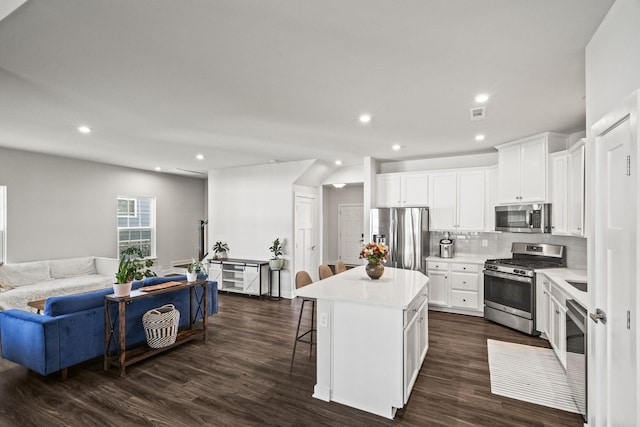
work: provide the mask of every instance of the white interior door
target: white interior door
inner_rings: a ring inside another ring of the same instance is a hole
[[[596,131],[596,185],[595,204],[596,208],[594,273],[595,279],[595,307],[606,314],[606,323],[601,320],[591,328],[595,346],[595,382],[590,381],[589,386],[595,395],[595,406],[588,409],[592,423],[603,426],[636,426],[638,421],[637,366],[636,298],[635,285],[637,270],[637,231],[636,227],[637,215],[637,171],[634,160],[637,136],[634,131],[635,117],[627,114],[620,120],[616,117],[605,120],[615,125]]]
[[[316,229],[316,201],[315,197],[309,196],[296,195],[295,200],[295,258],[294,262],[295,268],[295,273],[302,270],[306,271],[311,275],[312,279],[317,280],[319,260],[318,255],[320,252],[317,246]]]
[[[346,264],[361,264],[359,257],[364,238],[363,233],[363,204],[353,205],[349,205],[343,204],[338,206],[339,212],[339,218],[338,231],[339,235],[338,250],[339,259]]]

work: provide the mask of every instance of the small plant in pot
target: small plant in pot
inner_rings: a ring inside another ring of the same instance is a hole
[[[213,245],[212,249],[214,252],[214,258],[217,259],[221,259],[227,258],[227,252],[229,251],[229,247],[227,243],[225,242],[218,241]]]
[[[131,282],[134,280],[140,280],[144,277],[152,277],[157,275],[148,268],[153,266],[154,261],[149,259],[145,259],[141,249],[134,247],[130,247],[122,251],[118,269],[115,276],[114,291],[115,297],[129,296],[131,289]]]
[[[279,256],[283,255],[283,246],[280,242],[279,238],[276,238],[273,242],[271,247],[269,249],[273,255],[269,262],[269,266],[271,270],[281,270],[283,266],[284,260]]]
[[[204,266],[202,262],[201,261],[197,261],[193,258],[192,261],[187,267],[187,281],[190,282],[195,282],[197,279],[197,274],[204,270]]]

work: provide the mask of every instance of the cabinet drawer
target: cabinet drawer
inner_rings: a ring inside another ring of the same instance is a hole
[[[464,290],[469,291],[478,291],[478,275],[473,273],[464,273],[456,272],[451,274],[451,283],[452,289]]]
[[[474,264],[452,263],[451,266],[451,270],[453,271],[466,272],[474,273],[478,273],[480,265]]]
[[[404,310],[404,328],[408,325],[414,317],[418,315],[420,307],[422,306],[427,299],[427,287],[425,286],[410,304],[406,310]]]
[[[479,298],[478,296],[478,292],[474,292],[455,290],[451,290],[451,305],[455,307],[475,309],[478,310],[478,302]]]
[[[442,262],[429,261],[428,264],[428,270],[434,270],[447,271],[450,263]]]

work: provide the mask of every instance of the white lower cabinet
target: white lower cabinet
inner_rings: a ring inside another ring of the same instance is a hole
[[[482,264],[476,263],[464,263],[453,261],[428,261],[427,266],[429,281],[429,303],[431,308],[460,313],[483,316],[483,283],[481,269]]]
[[[536,327],[539,332],[544,333],[562,366],[566,369],[566,301],[567,297],[558,285],[543,275],[539,275],[537,281],[540,290],[537,299],[538,307],[536,313]]]
[[[421,367],[426,355],[428,347],[428,306],[426,297],[420,299],[421,303],[420,307],[410,307],[408,310],[408,322],[404,330],[404,401],[406,404]]]

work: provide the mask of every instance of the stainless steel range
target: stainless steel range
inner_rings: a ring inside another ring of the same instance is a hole
[[[536,293],[535,280],[535,270],[540,269],[562,267],[566,266],[564,246],[547,244],[536,244],[513,242],[512,247],[512,258],[487,260],[485,264],[484,277],[484,317],[495,322],[532,335],[537,335],[535,320],[535,297]]]

